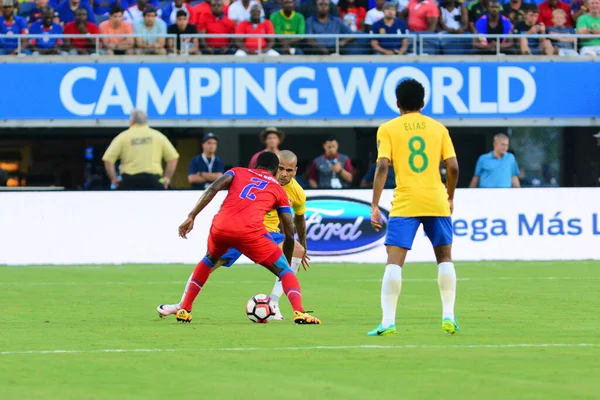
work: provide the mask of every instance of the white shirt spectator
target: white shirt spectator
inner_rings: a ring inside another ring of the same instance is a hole
[[[233,21],[237,24],[241,21],[250,19],[250,10],[253,4],[258,4],[261,8],[261,16],[265,17],[264,16],[264,11],[260,3],[255,0],[251,0],[248,6],[248,8],[244,8],[241,0],[237,0],[230,4],[228,10],[228,18]]]
[[[129,7],[124,13],[124,21],[127,22],[132,25],[136,22],[143,20],[143,10],[138,9],[138,5],[136,5]],[[158,9],[157,10],[157,18],[160,18],[162,14],[162,10]]]
[[[373,8],[367,12],[364,22],[365,25],[372,25],[376,22],[384,18],[384,14],[383,10],[380,11],[376,9],[378,8]]]
[[[446,25],[450,29],[457,29],[457,30],[461,28],[461,10],[460,6],[459,6],[450,11],[444,7],[441,7],[441,17]]]

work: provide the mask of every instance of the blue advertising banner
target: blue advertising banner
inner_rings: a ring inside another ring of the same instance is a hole
[[[140,64],[9,63],[2,65],[3,91],[11,96],[0,96],[1,118],[5,120],[41,119],[68,120],[125,119],[133,107],[145,109],[153,120],[219,119],[224,120],[283,119],[300,120],[388,119],[398,115],[395,98],[395,87],[402,79],[413,78],[423,83],[426,89],[425,114],[438,118],[590,118],[600,116],[600,75],[596,62],[543,62],[413,63],[409,64],[376,62],[372,63],[219,63],[202,64],[172,63]]]

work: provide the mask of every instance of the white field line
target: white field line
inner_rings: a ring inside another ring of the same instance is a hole
[[[600,347],[600,343],[551,343],[549,344],[484,344],[462,345],[373,345],[327,346],[285,347],[259,347],[237,348],[177,349],[110,349],[88,350],[47,350],[15,351],[1,351],[0,355],[36,355],[59,354],[83,354],[106,353],[149,353],[182,352],[189,353],[194,351],[201,352],[211,351],[212,352],[225,352],[229,351],[236,352],[275,351],[294,351],[317,350],[348,350],[373,349],[377,350],[382,349],[398,350],[419,349],[500,349],[523,348],[596,348]]]
[[[0,282],[0,286],[10,286],[14,285],[23,286],[46,286],[79,285],[166,285],[185,284],[185,281],[134,281],[111,281],[101,282],[97,281],[89,282],[82,281],[78,282],[30,282],[26,281],[18,282]],[[473,281],[523,281],[538,280],[544,281],[561,280],[600,280],[600,276],[590,276],[586,277],[505,277],[483,278],[458,278],[457,281],[462,281],[466,282]],[[215,279],[211,281],[211,285],[222,284],[249,284],[264,283],[265,280],[256,281],[220,280]],[[353,280],[336,280],[336,282],[343,283],[380,283],[382,279],[357,279]],[[437,278],[404,278],[403,281],[420,282],[437,282]]]

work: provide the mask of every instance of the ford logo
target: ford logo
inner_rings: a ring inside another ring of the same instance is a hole
[[[373,229],[370,222],[371,205],[367,202],[350,198],[331,196],[308,197],[306,205],[307,246],[309,255],[323,256],[328,255],[346,255],[364,251],[382,244],[384,240],[388,219],[388,212],[382,209],[383,228],[378,232]]]

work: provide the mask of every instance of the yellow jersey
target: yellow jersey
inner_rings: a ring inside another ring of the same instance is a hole
[[[306,195],[304,189],[298,184],[296,180],[292,178],[290,182],[286,185],[283,188],[287,194],[289,199],[290,205],[295,215],[304,215],[306,211]],[[271,210],[265,215],[264,224],[268,232],[280,232],[279,225],[280,221],[276,210]]]
[[[120,168],[120,172],[124,174],[133,175],[143,173],[162,175],[163,171],[162,162],[163,159],[168,162],[179,158],[179,155],[174,147],[165,135],[158,131],[153,129],[146,125],[133,125],[113,139],[101,160],[115,164],[118,159],[121,161]]]
[[[443,217],[451,215],[446,189],[441,179],[439,168],[440,162],[456,156],[455,150],[448,131],[444,125],[433,119],[418,113],[410,113],[388,121],[380,126],[377,133],[378,159],[387,158],[393,165],[396,177],[396,187],[389,216],[412,217],[437,216]]]

